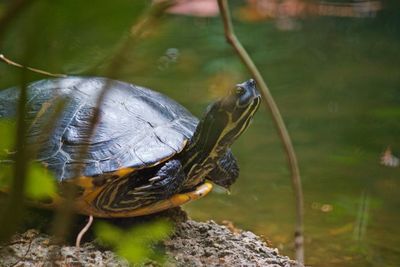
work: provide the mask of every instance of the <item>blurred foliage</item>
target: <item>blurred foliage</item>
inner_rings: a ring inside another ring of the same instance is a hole
[[[95,225],[95,232],[101,243],[107,246],[111,246],[118,255],[125,258],[132,263],[142,263],[150,259],[158,261],[163,261],[163,255],[155,249],[155,245],[168,237],[172,230],[172,226],[168,223],[164,221],[157,221],[155,222],[151,222],[138,226],[136,226],[128,230],[124,230],[106,223],[99,223]]]
[[[15,140],[15,122],[14,120],[6,119],[0,119],[0,130],[1,128],[0,135],[0,160],[5,158],[13,149]]]
[[[50,171],[48,170],[38,162],[31,162],[28,166],[28,170],[26,179],[25,190],[25,195],[28,199],[35,200],[40,200],[45,199],[51,197],[55,195],[57,191],[56,180]],[[10,188],[12,181],[14,164],[2,164],[0,174],[0,190],[7,190]]]
[[[0,175],[0,190],[3,191],[7,191],[10,187],[12,181],[13,173],[12,165],[10,164],[4,165],[6,164],[2,164],[1,166]]]
[[[51,172],[39,163],[34,162],[29,165],[27,176],[26,186],[25,193],[28,198],[41,200],[40,199],[51,197],[55,195],[57,187],[56,186],[56,179]]]

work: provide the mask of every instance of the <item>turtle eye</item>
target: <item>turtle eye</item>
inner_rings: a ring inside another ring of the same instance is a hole
[[[240,96],[244,94],[245,93],[245,89],[242,87],[239,86],[235,88],[235,91],[236,95]]]

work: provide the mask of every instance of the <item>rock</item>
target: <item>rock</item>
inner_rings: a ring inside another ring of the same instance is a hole
[[[296,262],[291,260],[287,257],[279,255],[276,249],[268,248],[266,243],[254,234],[248,231],[232,232],[226,227],[215,223],[214,221],[202,222],[197,222],[192,220],[188,220],[177,225],[175,233],[171,239],[164,242],[166,248],[167,254],[176,260],[176,266],[272,266],[283,266],[287,267],[292,266],[296,266]]]
[[[69,246],[61,246],[52,244],[51,238],[47,235],[39,232],[37,230],[31,229],[22,234],[15,235],[10,242],[0,247],[0,266],[24,266],[28,267],[45,266],[115,266],[129,266],[128,262],[122,259],[118,258],[115,254],[110,251],[100,251],[91,243],[85,243],[80,249],[79,254],[75,247]]]
[[[188,219],[186,214],[181,211],[168,212],[168,218],[176,224],[175,232],[169,240],[163,242],[168,259],[164,266],[256,266],[285,267],[296,266],[296,262],[278,254],[277,249],[269,248],[263,240],[251,232],[245,231],[235,228],[219,225],[213,221],[203,222],[198,222]],[[88,266],[129,266],[127,261],[116,256],[113,252],[99,248],[94,242],[89,242],[82,245],[79,251],[73,246],[54,244],[49,235],[42,233],[37,230],[29,230],[21,234],[15,235],[10,242],[0,247],[0,266]],[[146,266],[157,266],[158,264],[149,262]]]

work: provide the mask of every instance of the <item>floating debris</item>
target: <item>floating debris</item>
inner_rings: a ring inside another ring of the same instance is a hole
[[[171,64],[173,64],[177,63],[179,55],[180,55],[179,50],[176,48],[168,48],[163,56],[162,55],[158,61],[158,69],[162,71],[167,69],[169,68]]]
[[[381,157],[380,164],[387,167],[393,167],[391,168],[399,167],[400,165],[400,159],[392,154],[391,148],[390,147],[386,147],[388,148],[386,149]]]
[[[333,211],[333,205],[329,204],[324,204],[317,202],[313,202],[311,206],[312,209],[321,211],[322,212],[327,213]]]

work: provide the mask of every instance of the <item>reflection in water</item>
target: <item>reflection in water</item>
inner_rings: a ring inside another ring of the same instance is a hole
[[[358,18],[367,17],[375,17],[378,11],[380,11],[383,7],[381,1],[377,0],[367,0],[343,2],[329,1],[315,1],[293,0],[285,0],[281,1],[275,0],[247,0],[248,4],[247,6],[241,9],[242,15],[249,19],[256,20],[286,17],[324,16],[345,17],[354,17]]]
[[[247,5],[240,9],[240,17],[246,21],[260,21],[268,19],[275,19],[277,29],[282,30],[296,30],[300,28],[300,23],[294,19],[315,16],[348,17],[358,18],[371,17],[375,17],[378,11],[380,11],[383,7],[381,1],[375,0],[370,1],[366,0],[346,2],[326,1],[315,1],[293,0],[247,0]]]
[[[365,240],[367,226],[368,224],[369,210],[369,206],[370,198],[368,194],[364,191],[363,190],[361,197],[359,205],[359,209],[357,215],[356,225],[355,225],[353,234],[356,241],[361,242]]]

